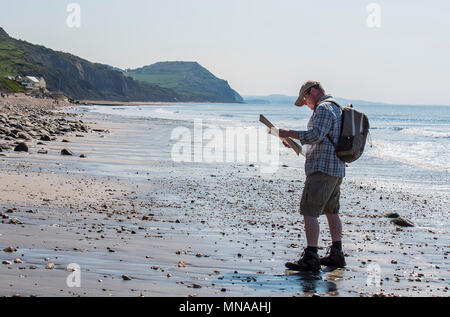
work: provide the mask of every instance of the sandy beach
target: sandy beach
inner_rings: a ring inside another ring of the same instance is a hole
[[[252,164],[177,163],[170,159],[171,144],[170,133],[180,122],[158,119],[120,118],[116,116],[89,112],[88,108],[68,105],[49,105],[46,101],[26,100],[9,101],[7,108],[1,99],[0,114],[4,118],[13,112],[31,115],[34,119],[60,117],[63,112],[65,121],[57,127],[68,126],[74,128],[49,134],[50,141],[42,141],[38,134],[27,141],[29,152],[14,152],[14,142],[22,139],[0,140],[5,145],[0,155],[0,262],[0,296],[314,296],[448,296],[449,271],[448,260],[450,241],[448,228],[438,224],[448,213],[448,198],[445,193],[416,194],[406,188],[395,190],[347,177],[342,185],[341,214],[344,227],[343,247],[348,267],[344,269],[324,269],[316,276],[294,274],[284,269],[284,262],[299,258],[305,242],[302,221],[298,209],[305,176],[296,168],[286,165],[275,174],[263,174]],[[81,287],[69,287],[66,280],[71,273],[66,266],[75,262],[81,269]],[[321,230],[319,254],[324,256],[331,241],[325,218],[320,218]],[[414,223],[414,227],[403,227],[393,224],[386,214],[401,210],[400,215]],[[74,155],[64,156],[59,153],[68,147]],[[38,113],[28,110],[34,107],[46,112]],[[37,153],[43,149],[47,154]]]

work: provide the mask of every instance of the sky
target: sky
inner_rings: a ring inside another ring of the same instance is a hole
[[[76,55],[89,60],[122,68],[135,68],[161,61],[196,61],[218,77],[227,80],[231,87],[242,95],[258,95],[281,94],[296,96],[303,81],[311,79],[320,80],[327,92],[339,97],[397,104],[449,104],[450,62],[450,0],[421,1],[389,0],[384,1],[336,0],[311,1],[293,0],[85,0],[74,1],[54,0],[32,0],[10,1],[0,0],[0,24],[10,36]],[[66,11],[72,2],[80,6],[80,27],[67,22],[68,17],[73,18],[74,11]]]

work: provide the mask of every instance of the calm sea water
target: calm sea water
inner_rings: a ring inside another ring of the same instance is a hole
[[[369,140],[363,157],[351,164],[347,170],[347,175],[353,179],[396,187],[406,188],[419,192],[433,191],[450,192],[450,106],[420,106],[388,105],[354,106],[368,115],[371,127]],[[177,104],[175,105],[147,106],[97,106],[89,107],[90,111],[128,117],[155,118],[175,120],[192,124],[197,119],[201,119],[205,123],[225,127],[231,126],[252,128],[262,126],[259,122],[259,114],[263,114],[279,127],[298,130],[305,130],[312,111],[305,107],[299,108],[289,104]],[[288,149],[283,149],[281,156],[282,163],[286,162],[291,166],[297,166],[303,168],[304,159],[296,156]]]

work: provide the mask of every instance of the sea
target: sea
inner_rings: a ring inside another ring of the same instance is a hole
[[[393,189],[403,189],[416,193],[437,193],[445,194],[450,192],[450,106],[389,105],[385,104],[362,105],[354,104],[354,107],[368,116],[370,124],[370,132],[363,156],[358,160],[348,165],[345,173],[348,178]],[[186,104],[168,104],[125,106],[104,106],[97,105],[85,107],[90,111],[114,116],[116,118],[138,118],[149,121],[164,120],[182,128],[184,124],[189,127],[198,122],[210,127],[255,129],[260,128],[259,115],[263,114],[277,127],[296,130],[306,130],[307,123],[312,113],[308,107],[297,107],[289,103],[254,103],[250,104],[188,103]],[[297,155],[289,149],[282,147],[280,151],[280,163],[300,169],[304,168],[304,158]],[[171,137],[168,133],[167,138]]]

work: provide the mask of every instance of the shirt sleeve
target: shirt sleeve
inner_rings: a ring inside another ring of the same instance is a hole
[[[299,139],[302,144],[315,144],[321,142],[326,136],[329,132],[331,128],[332,124],[332,117],[330,111],[326,108],[322,106],[318,106],[314,114],[312,129],[305,131],[299,131],[298,134]]]

